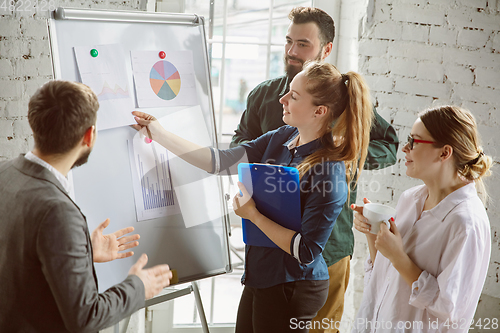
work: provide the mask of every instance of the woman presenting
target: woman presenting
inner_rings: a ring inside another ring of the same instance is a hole
[[[238,184],[243,196],[236,195],[232,204],[236,214],[250,220],[280,248],[246,246],[245,272],[241,280],[245,286],[238,309],[236,332],[307,332],[311,320],[326,300],[329,285],[327,267],[321,253],[348,194],[347,185],[355,175],[361,172],[359,165],[363,166],[367,151],[371,122],[373,115],[368,89],[361,76],[353,72],[342,75],[332,64],[311,62],[291,82],[289,92],[279,100],[283,105],[283,120],[287,125],[263,135],[255,140],[228,150],[220,150],[198,146],[164,130],[152,116],[139,112],[133,112],[138,124],[134,127],[191,164],[212,173],[233,168],[244,155],[250,163],[267,163],[298,167],[300,177],[301,229],[298,233],[281,226],[260,213],[256,208],[254,202],[242,184]]]

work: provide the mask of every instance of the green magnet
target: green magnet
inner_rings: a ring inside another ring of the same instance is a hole
[[[90,52],[90,55],[93,57],[97,57],[98,55],[98,51],[96,49],[92,49]]]

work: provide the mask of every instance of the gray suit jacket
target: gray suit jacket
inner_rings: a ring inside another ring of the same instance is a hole
[[[26,159],[22,155],[16,159],[0,163],[0,332],[94,332],[110,326],[144,306],[145,293],[142,281],[135,275],[127,277],[123,282],[112,287],[102,294],[98,293],[97,280],[93,264],[91,240],[85,217],[63,189],[52,173],[45,168]]]

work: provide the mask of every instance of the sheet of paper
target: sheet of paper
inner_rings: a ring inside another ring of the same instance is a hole
[[[174,155],[155,142],[147,144],[138,132],[128,143],[129,147],[129,154],[131,166],[134,195],[137,217],[137,221],[143,221],[171,215],[180,214],[180,208],[172,184],[170,168],[170,160]]]
[[[171,160],[172,181],[178,200],[186,227],[190,227],[202,224],[216,219],[221,217],[222,207],[221,197],[218,186],[218,177],[210,174],[189,164],[180,158],[176,158]],[[210,136],[200,106],[195,106],[168,115],[160,119],[160,122],[165,129],[202,147],[208,147],[212,146]]]
[[[165,51],[165,58],[160,58],[159,54],[161,50],[156,51],[131,51],[131,58],[138,105],[140,107],[185,106],[198,105],[195,81],[195,75],[193,63],[193,56],[191,51]]]
[[[94,91],[98,98],[100,107],[97,116],[97,129],[100,130],[129,125],[135,122],[131,114],[134,109],[135,105],[132,92],[132,78],[129,67],[126,62],[122,48],[117,44],[101,45],[78,46],[73,48],[77,62],[78,68],[82,82],[87,85]]]
[[[186,227],[191,227],[215,220],[221,217],[222,205],[217,176],[212,175],[189,164],[154,141],[150,145],[146,143],[141,133],[137,133],[129,143],[129,149],[137,216],[137,220],[141,221],[181,213]],[[159,121],[165,129],[203,147],[211,146],[211,141],[200,106],[193,106],[170,114],[159,119]]]

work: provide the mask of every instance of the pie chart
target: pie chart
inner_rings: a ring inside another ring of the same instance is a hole
[[[174,65],[168,61],[161,60],[155,63],[151,69],[150,74],[150,81],[151,87],[155,94],[160,98],[164,100],[171,100],[175,98],[178,94],[180,90],[181,85],[181,81],[180,76],[178,71]]]

